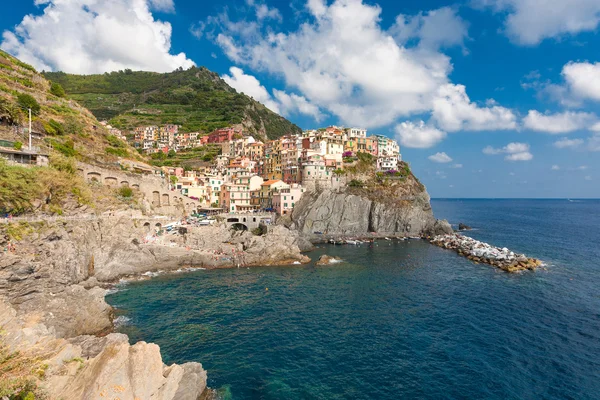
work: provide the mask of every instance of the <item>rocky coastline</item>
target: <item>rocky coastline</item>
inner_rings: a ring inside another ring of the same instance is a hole
[[[454,234],[439,235],[430,239],[431,243],[440,247],[456,251],[459,255],[467,258],[476,263],[484,263],[499,268],[504,271],[511,273],[529,270],[533,270],[543,265],[541,261],[537,259],[528,257],[523,254],[518,254],[506,248],[495,247],[488,244],[463,235],[452,233]]]
[[[110,218],[17,224],[10,227],[0,226],[0,246],[11,250],[0,253],[0,324],[3,334],[0,338],[0,346],[35,361],[35,368],[43,370],[43,375],[34,377],[49,398],[90,399],[183,399],[195,400],[209,396],[206,386],[206,372],[198,362],[167,366],[163,364],[158,345],[141,342],[130,345],[126,335],[113,333],[113,310],[104,300],[107,290],[122,279],[150,278],[159,271],[174,272],[197,268],[207,269],[270,265],[294,265],[311,262],[302,252],[312,249],[312,244],[283,226],[273,226],[265,236],[228,230],[225,226],[191,227],[180,233],[157,235],[159,221],[150,223],[132,219],[128,213],[113,213]]]
[[[303,252],[313,250],[313,243],[343,240],[348,244],[366,241],[417,238],[432,238],[431,243],[454,250],[474,261],[491,264],[510,272],[536,268],[538,261],[455,234],[447,222],[435,219],[425,190],[391,205],[355,193],[327,190],[306,195],[291,218],[282,218],[263,235],[231,230],[224,224],[183,229],[160,234],[163,220],[136,219],[126,212],[111,212],[107,218],[57,221],[52,223],[20,224],[10,234],[21,238],[0,256],[0,325],[6,334],[1,338],[8,350],[28,353],[45,371],[40,383],[50,398],[76,398],[102,399],[116,397],[120,399],[196,400],[210,395],[206,387],[206,372],[198,362],[167,366],[163,364],[158,346],[142,342],[131,345],[126,335],[114,333],[113,311],[104,298],[109,288],[122,279],[148,279],[160,273],[184,272],[189,270],[279,265],[297,265],[312,262]],[[326,266],[341,261],[324,255],[316,264]],[[0,246],[5,247],[10,238],[6,228],[0,235]]]

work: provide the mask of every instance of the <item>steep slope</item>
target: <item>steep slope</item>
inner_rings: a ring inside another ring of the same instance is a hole
[[[369,162],[361,160],[356,166],[349,167],[347,173],[341,178],[347,183],[336,189],[318,189],[307,192],[296,205],[292,214],[293,226],[308,237],[318,237],[322,234],[337,236],[337,235],[366,236],[375,234],[410,237],[453,232],[449,224],[435,219],[430,203],[430,198],[425,188],[412,173],[406,163],[401,163],[399,172],[392,174],[375,173],[373,165]]]
[[[49,155],[49,166],[25,167],[21,165],[11,165],[0,157],[0,213],[18,214],[36,211],[59,214],[90,205],[103,199],[103,195],[96,193],[91,194],[88,186],[77,173],[76,161],[102,165],[107,168],[120,168],[116,162],[122,158],[143,161],[142,157],[125,142],[109,134],[90,112],[73,100],[66,99],[60,85],[49,82],[32,67],[0,50],[0,145],[5,153],[26,151],[25,156],[28,152],[28,108],[32,109],[33,152]],[[116,200],[115,193],[105,193],[111,197]]]
[[[0,50],[0,139],[8,141],[26,143],[28,134],[25,129],[28,124],[28,108],[32,108],[32,131],[46,136],[43,140],[33,142],[34,146],[41,147],[43,151],[48,152],[52,149],[83,161],[111,164],[119,157],[142,160],[137,152],[125,143],[110,135],[106,129],[101,126],[93,114],[73,100],[67,99],[61,86],[48,81],[31,66]]]
[[[57,72],[44,73],[46,78],[63,86],[70,97],[85,105],[99,119],[109,119],[112,125],[122,129],[130,129],[138,125],[179,124],[185,132],[201,131],[207,133],[215,129],[227,126],[241,124],[252,134],[264,139],[274,139],[286,134],[299,133],[300,128],[244,94],[238,93],[221,79],[217,74],[206,69],[193,67],[187,70],[180,69],[169,73],[158,73],[126,70],[98,75],[81,76]]]

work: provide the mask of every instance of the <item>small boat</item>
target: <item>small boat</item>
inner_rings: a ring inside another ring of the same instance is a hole
[[[361,242],[359,242],[355,240],[346,240],[346,243],[352,245],[357,245]]]

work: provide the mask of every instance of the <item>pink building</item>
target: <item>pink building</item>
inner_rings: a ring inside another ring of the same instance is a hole
[[[272,201],[272,206],[276,213],[280,215],[290,215],[295,205],[300,199],[304,193],[305,189],[299,185],[293,185],[288,188],[283,188],[273,194]]]

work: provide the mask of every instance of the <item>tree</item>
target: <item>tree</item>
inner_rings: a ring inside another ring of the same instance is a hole
[[[50,88],[50,93],[58,97],[64,98],[66,95],[64,88],[57,82],[52,82]]]
[[[172,158],[176,156],[176,152],[172,149],[168,151],[168,158]]]
[[[170,182],[173,186],[174,185],[178,182],[178,180],[177,176],[171,175],[170,178]]]
[[[13,146],[15,150],[21,150],[23,146],[23,143],[19,141],[16,142],[15,141]]]
[[[13,103],[1,97],[0,98],[0,119],[3,119],[10,124],[18,124],[22,119],[22,113],[19,107],[18,107]]]
[[[40,113],[41,107],[37,101],[34,97],[30,95],[25,93],[22,93],[18,95],[17,100],[19,106],[24,109],[31,109],[33,114],[36,115]]]

